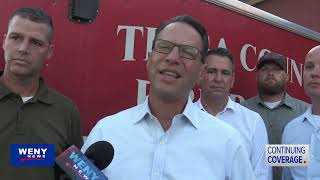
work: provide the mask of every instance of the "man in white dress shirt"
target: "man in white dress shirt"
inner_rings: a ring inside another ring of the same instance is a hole
[[[227,48],[220,48],[209,49],[205,63],[205,67],[202,72],[200,80],[201,92],[201,98],[195,103],[199,108],[208,113],[227,123],[239,131],[240,134],[250,159],[251,165],[257,180],[271,180],[272,176],[272,171],[271,167],[267,166],[265,162],[265,152],[264,154],[265,145],[268,144],[268,137],[264,123],[260,115],[235,102],[230,99],[229,94],[230,90],[233,86],[235,78],[235,65],[233,55]]]
[[[150,83],[150,94],[144,103],[100,120],[90,133],[82,149],[83,152],[92,144],[97,141],[104,140],[109,142],[113,145],[115,154],[112,163],[102,172],[111,180],[227,180],[253,180],[254,176],[246,151],[241,142],[238,132],[229,126],[195,107],[188,95],[198,79],[208,47],[208,38],[205,28],[196,20],[189,16],[178,16],[164,23],[157,29],[152,50],[149,55],[147,65],[148,76]]]
[[[313,105],[309,106],[306,112],[288,123],[284,130],[282,138],[282,144],[309,144],[309,162],[308,166],[301,167],[297,166],[288,167],[284,167],[282,173],[282,180],[320,180],[320,46],[318,45],[310,50],[307,55],[305,60],[303,76],[304,88],[305,93],[311,98],[312,104]]]

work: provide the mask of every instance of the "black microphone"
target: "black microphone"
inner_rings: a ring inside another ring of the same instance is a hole
[[[111,144],[105,141],[98,141],[90,146],[85,153],[85,155],[74,145],[70,147],[62,153],[56,158],[56,163],[73,179],[96,179],[107,180],[107,179],[100,170],[106,168],[111,162],[113,158],[114,154],[114,150]]]
[[[98,141],[94,143],[86,150],[85,155],[88,159],[89,158],[98,169],[101,170],[105,169],[111,162],[113,158],[114,154],[114,149],[112,145],[109,142],[105,141]]]

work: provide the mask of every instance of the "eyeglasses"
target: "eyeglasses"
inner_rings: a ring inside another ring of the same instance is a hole
[[[173,47],[178,47],[179,51],[179,55],[184,58],[192,60],[196,59],[200,53],[200,50],[197,48],[192,46],[186,45],[180,45],[173,43],[172,42],[160,39],[156,39],[158,40],[155,40],[154,49],[154,51],[165,54],[169,54],[175,48]]]

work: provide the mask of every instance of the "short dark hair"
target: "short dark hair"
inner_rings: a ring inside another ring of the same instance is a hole
[[[235,64],[234,57],[231,51],[226,48],[219,47],[217,48],[208,49],[207,56],[211,55],[215,55],[223,57],[227,57],[230,61],[232,65],[232,69],[234,72],[235,68]]]
[[[17,16],[28,19],[29,20],[38,23],[42,23],[48,25],[49,29],[49,41],[51,42],[53,37],[53,33],[54,29],[52,19],[48,14],[41,9],[39,8],[24,7],[16,10],[9,19],[9,25],[14,17]]]
[[[159,28],[156,30],[155,37],[153,42],[152,49],[154,49],[155,44],[155,40],[156,40],[160,32],[166,27],[170,24],[178,22],[184,23],[189,25],[197,31],[201,37],[203,47],[201,51],[200,49],[201,59],[203,63],[207,55],[208,45],[208,37],[206,29],[204,27],[198,20],[191,16],[187,15],[180,15],[182,16],[178,16],[171,18],[171,19],[160,24]]]

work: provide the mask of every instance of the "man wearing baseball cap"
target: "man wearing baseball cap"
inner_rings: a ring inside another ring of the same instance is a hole
[[[242,103],[242,105],[260,114],[263,119],[266,126],[267,131],[270,144],[281,144],[281,139],[284,128],[288,122],[305,112],[308,104],[302,101],[292,97],[286,92],[286,86],[288,81],[287,68],[286,58],[282,55],[277,53],[271,52],[266,52],[260,59],[257,65],[257,81],[258,95],[247,100]],[[273,176],[274,180],[281,180],[281,168],[273,168]]]

